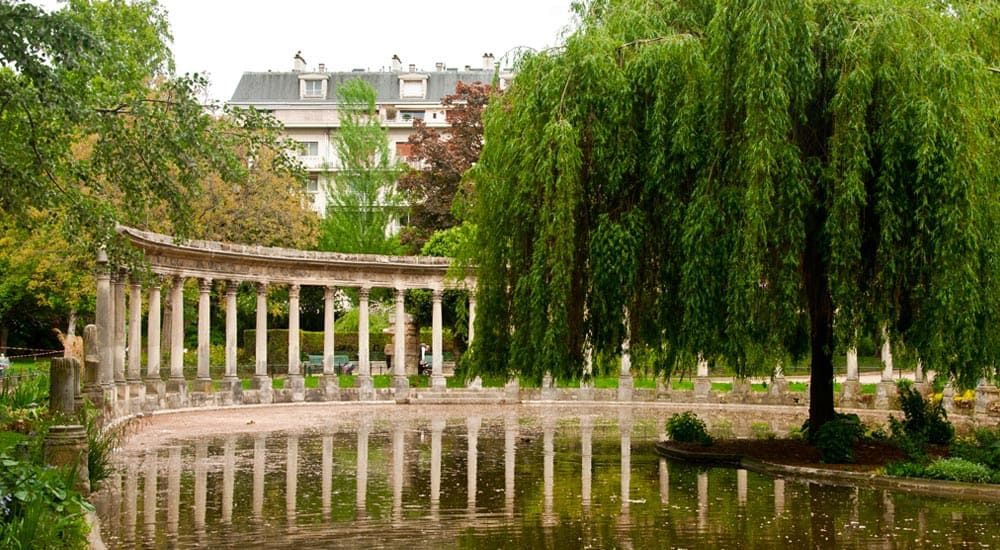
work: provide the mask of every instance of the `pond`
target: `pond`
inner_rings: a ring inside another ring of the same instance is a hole
[[[672,410],[651,407],[529,406],[332,406],[263,408],[156,416],[147,421],[116,456],[118,469],[95,497],[105,543],[112,548],[210,547],[215,548],[570,548],[771,547],[1000,546],[1000,505],[774,479],[739,469],[698,467],[665,461],[653,449]]]

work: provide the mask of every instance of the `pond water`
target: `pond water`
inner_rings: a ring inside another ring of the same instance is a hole
[[[185,430],[188,420],[179,415],[165,437],[132,439],[117,455],[118,470],[95,497],[105,543],[111,548],[258,548],[531,548],[822,547],[954,546],[993,547],[1000,545],[1000,505],[787,481],[736,469],[696,467],[665,461],[653,450],[672,411],[639,409],[442,406],[438,407],[340,409],[316,422],[292,422],[295,428],[277,429],[265,422],[246,421],[240,430],[220,421],[216,434]]]

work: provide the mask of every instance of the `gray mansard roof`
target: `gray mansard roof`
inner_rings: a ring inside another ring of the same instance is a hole
[[[493,70],[447,70],[427,72],[405,73],[423,75],[427,76],[427,94],[425,98],[400,98],[400,72],[341,72],[321,73],[327,75],[328,91],[326,99],[304,99],[300,98],[299,77],[305,73],[293,72],[248,72],[244,73],[229,103],[241,105],[292,104],[313,104],[336,103],[337,87],[348,80],[359,78],[370,84],[376,92],[377,102],[410,103],[439,102],[441,98],[454,93],[457,83],[492,82],[494,75]]]

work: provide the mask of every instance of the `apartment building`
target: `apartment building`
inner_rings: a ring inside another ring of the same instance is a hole
[[[294,56],[292,70],[285,72],[248,72],[244,73],[229,103],[237,107],[252,107],[269,112],[284,125],[287,136],[299,143],[300,157],[309,174],[308,190],[313,196],[313,208],[322,215],[327,206],[326,183],[329,178],[336,179],[337,158],[334,138],[339,128],[337,88],[346,81],[357,78],[369,83],[376,92],[376,106],[379,119],[387,130],[390,152],[396,159],[404,161],[409,152],[407,143],[415,119],[423,120],[430,127],[446,128],[448,124],[447,109],[440,103],[443,97],[454,93],[457,83],[491,82],[496,75],[503,89],[513,76],[507,71],[498,71],[493,54],[484,54],[479,66],[449,67],[439,61],[432,70],[419,69],[414,63],[404,67],[399,56],[393,56],[385,69],[374,71],[359,69],[348,71],[328,71],[323,62],[310,69],[300,52]]]

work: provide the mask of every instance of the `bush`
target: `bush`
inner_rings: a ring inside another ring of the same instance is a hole
[[[93,490],[97,490],[99,484],[113,472],[112,453],[121,443],[130,421],[123,422],[111,428],[103,429],[99,422],[99,412],[91,407],[86,407],[81,413],[87,435],[88,445],[88,470],[90,483]]]
[[[947,414],[940,402],[928,401],[914,388],[909,380],[902,380],[897,384],[900,406],[905,416],[902,422],[890,415],[890,428],[893,440],[900,449],[914,460],[926,460],[926,445],[931,444],[948,445],[954,437],[954,428],[947,419]]]
[[[712,445],[712,438],[708,433],[704,422],[700,419],[691,411],[686,411],[672,415],[667,421],[666,428],[670,439],[674,441],[699,443],[705,446]]]
[[[821,455],[822,463],[842,463],[853,462],[853,449],[864,433],[864,429],[857,415],[838,415],[833,419],[823,424],[817,431],[814,438],[814,442]]]
[[[948,480],[975,483],[991,483],[994,474],[987,466],[961,458],[946,458],[934,461],[926,468],[925,476],[932,479]]]
[[[996,471],[1000,471],[1000,427],[991,428],[980,428],[976,430],[968,437],[958,439],[951,447],[951,456],[983,464]]]
[[[71,489],[73,474],[66,471],[17,460],[5,455],[0,455],[0,548],[50,548],[54,549],[73,548],[86,548],[89,529],[84,512],[94,510],[80,495]]]
[[[906,477],[925,477],[926,471],[925,466],[915,462],[908,461],[906,462],[900,462],[890,463],[885,466],[884,473],[889,476]]]

